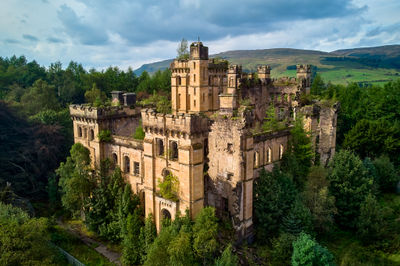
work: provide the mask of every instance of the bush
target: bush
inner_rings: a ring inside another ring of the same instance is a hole
[[[307,234],[301,233],[295,242],[293,242],[293,247],[292,264],[293,266],[310,265],[325,265],[323,266],[335,265],[333,255],[325,248],[320,245]]]
[[[143,140],[145,136],[145,132],[143,130],[141,123],[141,122],[140,120],[138,127],[136,127],[135,132],[133,137],[135,138],[133,139]]]
[[[293,247],[292,245],[295,240],[296,240],[296,236],[286,233],[281,233],[279,237],[277,238],[272,239],[272,244],[271,259],[272,265],[289,265],[290,263],[293,251]]]
[[[112,141],[112,137],[111,132],[110,130],[101,130],[98,135],[98,139],[102,142],[110,142]]]
[[[179,186],[179,182],[177,177],[172,174],[168,174],[164,179],[164,181],[160,182],[158,186],[160,190],[160,193],[163,198],[168,199],[173,201],[177,201],[178,199],[177,193],[178,193]]]

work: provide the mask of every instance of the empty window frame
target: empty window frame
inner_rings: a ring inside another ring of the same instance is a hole
[[[140,166],[139,162],[134,162],[134,174],[135,176],[139,176],[140,172]]]

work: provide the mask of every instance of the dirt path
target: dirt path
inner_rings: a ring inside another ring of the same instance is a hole
[[[68,225],[59,220],[58,219],[57,224],[67,230],[74,235],[80,239],[87,245],[93,248],[95,246],[96,246],[95,250],[99,253],[106,257],[109,261],[117,265],[121,265],[120,259],[121,255],[120,253],[114,252],[109,250],[104,244],[86,236],[80,233],[79,231],[75,230]]]

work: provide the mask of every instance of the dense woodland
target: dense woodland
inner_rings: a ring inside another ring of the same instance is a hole
[[[103,71],[85,70],[80,64],[72,62],[64,69],[60,63],[55,63],[46,68],[20,57],[9,58],[0,58],[0,163],[2,171],[0,177],[0,258],[1,265],[36,264],[39,257],[45,259],[46,264],[60,264],[60,259],[55,250],[47,247],[48,240],[58,243],[53,231],[54,220],[61,216],[67,219],[83,219],[87,229],[101,239],[121,247],[123,265],[236,265],[240,262],[255,265],[352,265],[362,263],[369,265],[390,265],[400,262],[400,199],[395,193],[399,182],[400,148],[400,80],[380,86],[361,88],[356,84],[342,85],[327,84],[317,75],[313,82],[311,95],[302,99],[306,103],[318,100],[328,103],[341,102],[338,116],[337,153],[327,167],[318,165],[318,156],[313,151],[308,133],[304,132],[301,120],[297,121],[292,130],[292,139],[281,163],[276,165],[272,172],[263,172],[255,184],[254,203],[255,241],[251,245],[237,243],[229,220],[221,220],[216,217],[213,208],[205,208],[192,222],[185,213],[173,221],[165,220],[161,232],[157,237],[151,217],[144,217],[139,199],[123,181],[120,169],[105,160],[99,169],[91,169],[88,150],[79,144],[72,145],[72,125],[67,108],[70,103],[87,103],[97,106],[107,105],[111,90],[135,91],[142,104],[154,104],[160,112],[169,110],[170,71],[158,72],[151,76],[144,72],[138,77],[130,69],[123,71],[115,67]],[[355,242],[355,252],[343,258],[335,245],[345,241]]]

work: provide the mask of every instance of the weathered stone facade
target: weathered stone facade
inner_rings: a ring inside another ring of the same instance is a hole
[[[228,66],[227,62],[208,58],[208,48],[197,42],[190,45],[190,56],[188,60],[175,60],[171,65],[171,90],[172,114],[160,114],[151,109],[141,109],[134,106],[134,95],[120,92],[113,92],[113,103],[120,103],[117,107],[95,108],[86,106],[70,105],[70,112],[74,122],[74,141],[84,144],[90,151],[93,164],[98,165],[104,158],[109,158],[121,167],[127,182],[131,184],[134,192],[139,194],[147,215],[153,213],[158,230],[164,217],[174,218],[179,211],[182,215],[187,209],[193,219],[204,206],[215,206],[218,215],[230,218],[240,238],[251,238],[253,222],[253,183],[262,168],[271,170],[274,163],[281,159],[290,137],[290,124],[301,112],[305,122],[305,128],[309,130],[322,163],[326,164],[335,152],[337,106],[330,106],[325,103],[316,103],[304,107],[300,101],[300,95],[309,93],[311,81],[311,69],[309,65],[297,65],[297,78],[271,79],[269,66],[258,66],[257,75],[244,73],[241,66],[235,65]],[[287,120],[287,127],[277,132],[257,130],[265,117],[266,110],[271,104],[275,105],[278,118]],[[179,184],[177,202],[163,198],[159,193],[158,184],[170,173],[177,177]],[[144,140],[134,140],[133,135],[141,120],[145,135]],[[112,131],[112,142],[99,141],[98,134],[103,130]]]

